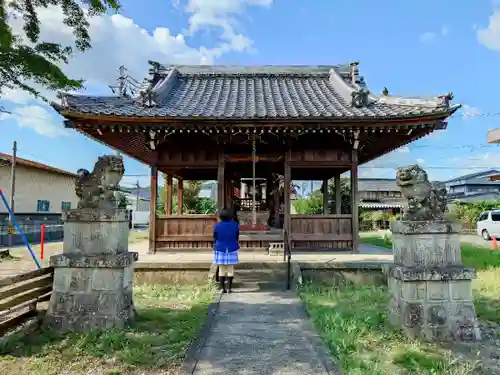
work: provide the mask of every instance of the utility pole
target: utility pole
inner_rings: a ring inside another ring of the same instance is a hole
[[[140,190],[139,180],[137,180],[136,183],[136,211],[139,211],[139,188]]]
[[[13,144],[11,163],[11,181],[10,198],[10,202],[9,202],[12,213],[16,212],[15,211],[15,179],[17,151],[17,143],[18,142],[14,141]],[[12,247],[12,235],[8,235],[8,244],[9,248]],[[14,218],[10,214],[9,217],[9,227],[11,227],[13,222],[14,222]]]

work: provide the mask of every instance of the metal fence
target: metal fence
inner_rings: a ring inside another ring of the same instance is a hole
[[[46,225],[44,237],[46,242],[63,240],[64,236],[64,232],[63,223],[61,219],[61,214],[43,214],[35,213],[33,214],[16,214],[16,220],[24,234],[25,234],[30,244],[36,244],[40,243],[41,237],[41,229],[42,225]],[[24,244],[22,236],[17,229],[10,224],[8,220],[8,215],[4,214],[0,214],[0,247],[4,247],[9,246],[9,240],[12,246],[20,245]]]

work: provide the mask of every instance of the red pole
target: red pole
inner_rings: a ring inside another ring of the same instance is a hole
[[[46,225],[42,225],[41,228],[41,238],[40,245],[41,243],[40,252],[40,257],[42,261],[44,258],[44,243],[45,231]]]

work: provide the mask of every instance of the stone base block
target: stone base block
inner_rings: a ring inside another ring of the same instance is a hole
[[[389,320],[392,325],[399,327],[410,337],[421,337],[430,341],[447,341],[451,340],[472,341],[481,340],[472,294],[471,279],[475,278],[475,273],[473,269],[461,267],[454,267],[434,269],[422,269],[399,266],[394,266],[390,268],[388,280],[390,295]]]
[[[129,214],[127,210],[115,210],[110,212],[94,209],[82,209],[78,208],[67,211],[63,213],[64,227],[64,237],[63,254],[70,254],[98,255],[124,253],[128,252]]]
[[[45,326],[62,331],[85,332],[91,329],[108,329],[114,327],[122,328],[135,318],[135,311],[133,301],[133,263],[137,258],[137,253],[123,253],[117,255],[87,256],[72,254],[61,254],[51,257],[51,263],[54,267],[54,282],[53,291],[44,323]]]

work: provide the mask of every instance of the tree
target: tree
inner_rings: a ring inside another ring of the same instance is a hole
[[[117,204],[118,208],[122,209],[126,209],[128,204],[129,204],[128,200],[126,196],[123,192],[120,192],[118,196],[118,199]]]
[[[341,214],[347,214],[351,213],[351,199],[350,180],[347,178],[340,178],[341,202]],[[330,213],[333,213],[335,211],[336,203],[335,184],[333,179],[330,179],[328,186],[329,201],[330,207]],[[321,189],[323,192],[323,187]]]
[[[76,49],[83,52],[91,48],[91,39],[88,31],[89,25],[88,19],[93,16],[103,14],[110,10],[116,11],[120,10],[120,0],[83,0],[84,9],[77,0],[13,0],[9,1],[0,1],[0,94],[4,88],[19,88],[26,91],[39,98],[46,100],[32,84],[36,84],[51,90],[70,90],[83,88],[83,80],[67,77],[63,72],[60,66],[67,63],[73,52],[73,48],[50,41],[40,41],[40,22],[37,12],[39,7],[60,6],[64,16],[64,24],[71,28],[75,37],[75,45]],[[15,18],[24,21],[23,29],[26,36],[15,35],[9,22]]]
[[[204,181],[189,180],[183,183],[183,212],[192,214],[197,213],[203,214],[210,213],[215,213],[215,202],[207,198],[200,198],[199,195],[201,190],[201,186]],[[167,180],[167,175],[164,173],[164,186],[159,191],[157,206],[157,212],[160,214],[165,214],[165,203]],[[178,187],[175,182],[173,185],[172,213],[177,213],[178,207],[177,195]]]
[[[300,198],[293,201],[293,204],[297,214],[319,214],[323,213],[323,195],[320,191],[316,191],[312,193],[312,194],[305,198]]]

